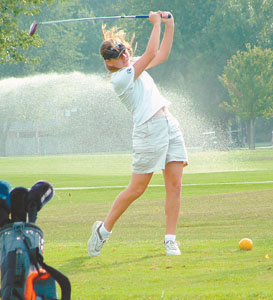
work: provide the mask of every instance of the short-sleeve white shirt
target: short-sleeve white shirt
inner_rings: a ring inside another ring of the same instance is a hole
[[[135,80],[134,79],[135,71],[133,65],[128,66],[130,67],[125,67],[116,72],[112,74],[111,78],[111,82],[113,86],[115,93],[117,94],[121,101],[132,114],[133,118],[133,121],[136,126],[140,125],[144,123],[148,120],[158,111],[163,107],[170,105],[170,102],[163,97],[160,93],[151,76],[146,71],[142,72],[140,76]]]

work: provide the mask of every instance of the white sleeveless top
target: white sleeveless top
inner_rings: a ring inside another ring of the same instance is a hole
[[[144,123],[152,117],[155,113],[159,111],[162,107],[170,105],[170,102],[163,97],[160,93],[151,76],[145,71],[135,80],[134,79],[135,71],[133,65],[129,65],[131,66],[123,68],[116,72],[112,74],[111,78],[111,82],[113,86],[115,93],[117,94],[121,101],[132,114],[133,118],[133,121],[136,126],[140,125]]]

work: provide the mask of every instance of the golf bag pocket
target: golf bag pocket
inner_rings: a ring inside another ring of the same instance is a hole
[[[71,289],[69,280],[61,273],[43,262],[43,246],[44,244],[43,233],[40,228],[33,224],[21,222],[16,222],[7,225],[2,228],[0,232],[0,251],[1,273],[1,294],[2,300],[53,300],[57,299],[56,281],[59,283],[62,291],[62,300],[70,300],[70,295]]]

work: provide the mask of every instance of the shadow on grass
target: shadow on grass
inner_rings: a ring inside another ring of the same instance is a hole
[[[90,270],[98,270],[110,268],[115,267],[117,267],[128,264],[133,264],[145,261],[151,259],[162,257],[166,257],[166,255],[162,253],[154,255],[148,255],[133,259],[127,260],[124,259],[124,257],[115,259],[113,258],[114,262],[108,263],[109,257],[108,255],[107,260],[102,260],[102,259],[98,257],[91,257],[87,256],[83,257],[75,257],[75,258],[68,261],[66,261],[66,263],[62,265],[63,271],[71,271],[71,269],[76,269],[80,268],[82,273],[83,272],[90,272]],[[106,256],[108,254],[104,254],[106,258]]]

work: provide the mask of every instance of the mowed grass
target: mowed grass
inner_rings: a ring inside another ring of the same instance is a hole
[[[143,196],[130,207],[117,223],[110,240],[103,249],[102,255],[95,258],[88,257],[86,247],[92,224],[95,220],[104,218],[117,194],[129,183],[131,168],[131,156],[127,154],[0,158],[0,178],[7,180],[14,186],[30,186],[40,179],[49,180],[56,188],[55,197],[40,211],[37,223],[45,233],[45,261],[65,273],[72,282],[72,300],[111,299],[131,300],[162,299],[171,300],[194,299],[273,299],[273,182],[273,148],[253,151],[246,150],[225,152],[189,153],[191,164],[184,171],[181,212],[177,233],[177,238],[181,244],[182,255],[178,257],[167,257],[164,252],[163,241],[165,230],[164,201],[164,186],[150,186]],[[239,240],[245,237],[251,238],[254,243],[253,251],[240,251],[238,247]],[[150,185],[163,185],[163,180],[161,174],[157,171]],[[103,187],[109,187],[102,189],[66,190],[57,189],[64,187]],[[244,182],[248,184],[237,184]]]

